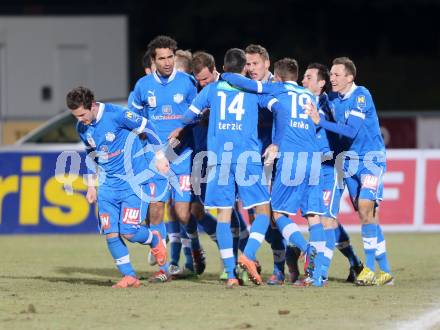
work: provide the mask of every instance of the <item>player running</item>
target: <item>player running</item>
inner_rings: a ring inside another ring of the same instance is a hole
[[[136,182],[136,177],[145,167],[146,160],[144,156],[133,156],[142,149],[142,145],[137,135],[131,144],[129,139],[132,131],[138,134],[142,133],[146,127],[154,133],[147,119],[116,105],[95,102],[93,91],[83,87],[77,87],[68,93],[66,99],[67,106],[78,120],[77,129],[79,135],[87,148],[87,157],[95,158],[99,169],[99,184],[97,192],[93,183],[89,182],[87,194],[88,203],[98,202],[98,211],[101,232],[106,235],[107,245],[123,278],[113,288],[140,287],[140,282],[130,262],[129,252],[124,240],[145,245],[150,245],[159,265],[164,265],[166,261],[166,248],[162,241],[161,235],[156,231],[150,231],[146,226],[140,226],[148,206],[142,199],[142,190],[137,191],[133,189],[144,182]],[[168,171],[169,165],[161,150],[156,153],[156,166],[163,172]],[[131,147],[132,154],[128,153]],[[89,174],[93,172],[88,169]]]

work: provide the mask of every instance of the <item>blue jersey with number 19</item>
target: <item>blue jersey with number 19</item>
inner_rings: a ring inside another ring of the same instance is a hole
[[[313,122],[307,114],[305,114],[304,105],[308,102],[316,103],[316,97],[306,89],[300,86],[295,82],[276,82],[271,85],[272,93],[284,107],[285,111],[276,114],[276,128],[282,128],[283,132],[279,148],[280,152],[289,151],[301,151],[316,152],[320,150],[316,139],[316,128]]]
[[[208,150],[215,153],[217,159],[208,158],[208,165],[219,164],[222,162],[222,155],[224,151],[232,151],[232,159],[223,161],[234,163],[246,162],[248,158],[240,157],[240,154],[245,151],[254,152],[261,155],[257,129],[259,108],[270,108],[271,97],[247,93],[230,85],[225,81],[220,81],[210,84],[205,87],[195,99],[189,109],[197,115],[205,108],[210,108],[208,135],[208,140],[207,142]]]

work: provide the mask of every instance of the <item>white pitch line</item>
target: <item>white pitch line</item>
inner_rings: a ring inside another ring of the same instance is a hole
[[[440,328],[440,308],[436,306],[436,308],[419,316],[419,317],[413,320],[406,322],[400,322],[394,329],[405,330],[415,330],[413,329],[422,330],[427,330],[436,329]]]

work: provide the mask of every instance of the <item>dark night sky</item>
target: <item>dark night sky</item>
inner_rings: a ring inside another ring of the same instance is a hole
[[[141,58],[147,44],[156,34],[168,34],[177,40],[181,49],[206,50],[214,55],[220,69],[224,52],[231,47],[244,47],[250,43],[259,43],[267,48],[273,62],[282,57],[295,57],[299,62],[302,73],[308,63],[317,61],[330,65],[332,58],[339,56],[350,56],[355,62],[358,69],[357,83],[369,87],[379,110],[419,110],[440,109],[440,29],[437,25],[440,14],[440,1],[428,0],[411,1],[381,0],[360,1],[336,0],[323,2],[287,1],[266,1],[234,0],[212,1],[192,0],[175,3],[168,1],[89,1],[79,0],[65,4],[58,1],[15,1],[0,3],[0,15],[15,14],[37,15],[46,14],[127,14],[129,18],[130,68],[130,81],[132,85],[141,74]]]

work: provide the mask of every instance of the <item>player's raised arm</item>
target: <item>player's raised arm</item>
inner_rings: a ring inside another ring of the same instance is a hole
[[[327,130],[353,139],[357,134],[364,121],[365,117],[365,113],[358,109],[350,111],[349,115],[345,123],[333,122],[326,120],[325,115],[317,111],[316,105],[309,103],[305,105],[307,112],[311,117],[315,124],[320,126]]]
[[[181,127],[177,128],[167,137],[170,142],[178,137],[184,128],[189,125],[193,123],[197,118],[206,108],[210,108],[208,97],[209,90],[211,89],[207,85],[196,97],[191,104],[188,109],[185,113],[181,123]]]
[[[161,145],[161,142],[155,129],[151,123],[146,118],[141,116],[130,110],[125,110],[118,118],[121,124],[121,126],[133,131],[138,135],[142,133],[146,130],[147,135],[150,136],[149,142],[155,145]],[[169,160],[165,157],[165,153],[163,150],[166,146],[162,147],[159,147],[155,153],[156,159],[156,166],[158,170],[162,173],[167,173],[169,170]]]
[[[81,140],[84,144],[86,148],[86,168],[87,188],[86,200],[91,204],[97,201],[97,194],[96,187],[98,184],[98,167],[96,161],[96,150],[82,133],[86,130],[85,129],[82,123],[78,122],[76,129]]]
[[[274,89],[272,84],[264,84],[260,81],[252,80],[240,74],[236,73],[225,72],[221,75],[222,79],[226,81],[230,84],[241,89],[251,92],[261,94],[268,94],[273,93]]]
[[[286,107],[278,101],[278,99],[272,96],[266,95],[262,95],[259,99],[259,104],[261,108],[266,108],[273,113],[274,119],[274,128],[275,132],[272,139],[273,143],[279,146],[283,137],[285,128],[287,124],[287,120],[283,114],[289,113],[290,110],[286,109]]]

